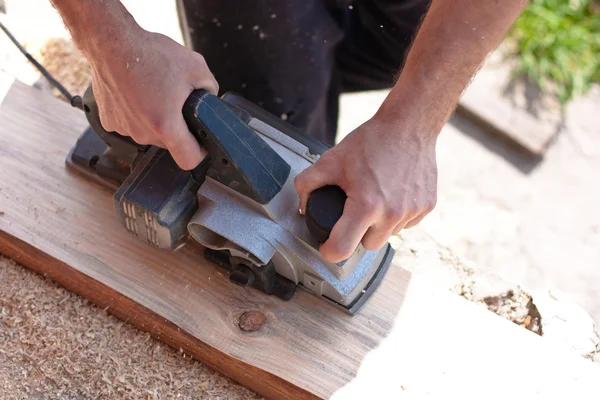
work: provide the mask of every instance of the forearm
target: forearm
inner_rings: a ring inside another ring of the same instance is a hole
[[[432,0],[431,7],[424,20],[409,52],[403,69],[394,87],[379,111],[379,115],[401,121],[410,121],[415,127],[407,127],[421,130],[422,134],[437,135],[454,110],[462,93],[488,54],[497,47],[527,3],[527,0]]]
[[[103,58],[103,55],[115,52],[128,44],[128,40],[132,38],[132,34],[139,27],[131,15],[119,0],[50,0],[55,9],[59,12],[76,45],[91,62]]]

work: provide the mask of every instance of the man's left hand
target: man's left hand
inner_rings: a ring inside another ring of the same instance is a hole
[[[435,147],[437,136],[413,130],[394,121],[389,122],[375,116],[352,132],[337,145],[325,152],[317,162],[296,177],[295,185],[300,197],[300,210],[304,212],[310,192],[326,185],[337,185],[345,191],[347,198],[343,214],[334,227],[329,238],[321,247],[321,255],[330,262],[339,262],[349,258],[361,242],[366,250],[377,250],[383,247],[391,236],[406,228],[410,228],[417,224],[435,207],[437,199],[437,169]]]

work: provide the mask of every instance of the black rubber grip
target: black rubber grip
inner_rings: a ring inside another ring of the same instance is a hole
[[[183,115],[190,131],[198,141],[208,152],[209,168],[205,174],[221,183],[263,205],[268,203],[283,187],[291,171],[290,165],[232,110],[219,98],[203,90],[196,90],[190,94],[183,108]]]
[[[329,237],[333,228],[342,215],[347,197],[346,193],[338,186],[327,185],[314,191],[310,195],[307,204],[305,215],[306,223],[308,228],[313,235],[319,242],[324,243]]]

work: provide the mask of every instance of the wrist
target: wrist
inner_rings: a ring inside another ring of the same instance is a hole
[[[404,148],[407,152],[412,150],[419,151],[426,149],[435,149],[436,144],[440,129],[433,127],[429,120],[423,116],[421,112],[413,112],[407,108],[400,106],[387,108],[387,106],[382,105],[378,112],[366,123],[366,129],[363,131],[368,135],[378,134],[377,140],[387,146],[397,148]]]
[[[377,124],[383,126],[385,130],[396,136],[401,141],[417,139],[421,142],[434,144],[449,116],[448,112],[443,109],[439,104],[435,104],[437,100],[434,94],[429,94],[424,91],[419,91],[412,85],[397,84],[390,92],[372,119]]]

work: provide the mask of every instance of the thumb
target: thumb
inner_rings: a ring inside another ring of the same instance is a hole
[[[300,212],[304,214],[309,197],[312,192],[324,186],[334,184],[339,184],[339,169],[332,168],[330,163],[322,158],[320,158],[317,162],[306,169],[295,177],[294,184],[300,199]]]

